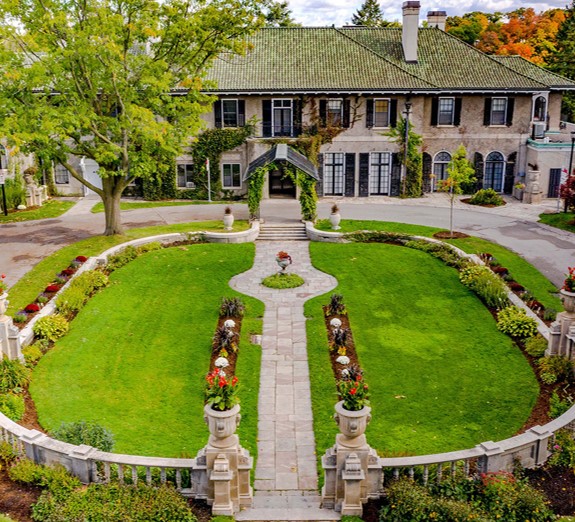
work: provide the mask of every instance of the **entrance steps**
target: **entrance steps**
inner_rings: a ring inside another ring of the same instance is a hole
[[[308,240],[306,232],[306,228],[304,223],[275,224],[267,223],[262,223],[260,226],[260,231],[257,240],[272,241],[301,241]]]
[[[330,522],[340,520],[341,515],[333,510],[324,509],[320,507],[321,500],[316,491],[286,490],[288,491],[257,491],[253,497],[253,507],[241,511],[235,515],[235,520],[239,522],[254,522],[258,521],[281,522],[295,521],[318,522]]]

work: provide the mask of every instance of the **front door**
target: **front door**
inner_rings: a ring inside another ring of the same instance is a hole
[[[296,198],[296,189],[295,185],[290,177],[284,173],[282,169],[274,170],[269,173],[269,194],[270,198]]]

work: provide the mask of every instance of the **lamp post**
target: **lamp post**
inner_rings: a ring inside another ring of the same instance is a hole
[[[405,144],[404,157],[404,169],[402,183],[402,196],[405,196],[408,160],[409,134],[409,120],[412,104],[413,103],[409,101],[405,101],[405,135],[404,140]]]
[[[568,170],[567,175],[566,184],[566,188],[569,189],[569,184],[572,173],[573,165],[573,160],[575,145],[575,131],[571,131],[571,140],[570,157]],[[566,195],[564,205],[564,212],[567,213],[568,209],[568,198],[569,200],[568,194],[566,189]]]

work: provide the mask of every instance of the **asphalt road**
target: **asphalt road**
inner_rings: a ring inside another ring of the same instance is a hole
[[[575,266],[575,234],[554,229],[536,222],[539,213],[554,209],[554,202],[548,201],[541,206],[525,205],[510,200],[506,207],[494,209],[477,209],[458,202],[455,211],[454,229],[496,242],[518,253],[535,266],[556,285],[561,285],[568,266]],[[88,211],[98,199],[84,199],[61,218],[0,225],[0,272],[8,275],[7,280],[9,285],[13,284],[42,259],[65,245],[95,235],[101,234],[104,228],[104,213],[92,214]],[[448,203],[444,194],[416,200],[399,200],[395,198],[341,199],[337,201],[343,218],[384,220],[449,228],[449,212]],[[224,205],[195,205],[146,209],[126,211],[122,213],[123,224],[128,228],[214,219],[222,219]],[[267,200],[262,203],[261,216],[267,222],[294,221],[300,220],[299,203],[293,200]],[[333,200],[321,200],[318,205],[318,217],[328,217]],[[236,219],[247,219],[248,213],[246,204],[234,204],[233,208]]]

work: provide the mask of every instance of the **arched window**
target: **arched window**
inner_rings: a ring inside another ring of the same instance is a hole
[[[533,121],[539,121],[543,122],[546,121],[546,109],[547,101],[544,96],[539,96],[535,99],[534,106]]]
[[[448,165],[452,158],[450,153],[442,151],[435,155],[433,163],[433,173],[434,177],[432,179],[432,191],[435,191],[439,186],[439,182],[443,180],[447,179],[448,175],[447,170]]]
[[[503,185],[505,166],[504,156],[499,152],[492,152],[486,157],[485,164],[485,169],[483,181],[483,189],[491,188],[498,192],[503,192]]]

